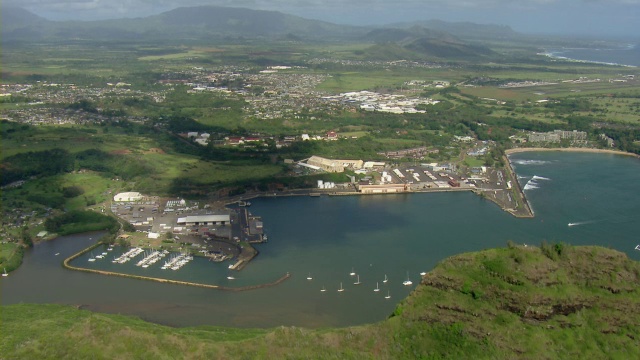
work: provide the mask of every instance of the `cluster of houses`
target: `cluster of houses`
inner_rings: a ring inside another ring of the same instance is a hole
[[[425,110],[419,110],[415,108],[421,105],[433,105],[439,103],[439,101],[426,98],[410,98],[403,95],[391,94],[384,94],[368,91],[352,92],[344,93],[334,96],[327,96],[323,98],[327,99],[336,100],[345,103],[359,104],[359,108],[366,111],[374,111],[398,114],[409,113],[425,113]]]

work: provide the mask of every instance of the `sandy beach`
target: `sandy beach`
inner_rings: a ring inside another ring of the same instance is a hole
[[[616,150],[605,149],[585,148],[575,148],[569,147],[571,148],[517,148],[505,150],[506,155],[517,153],[528,152],[552,151],[573,152],[598,153],[605,153],[618,155],[631,156],[638,158],[640,158],[640,155],[622,151]]]

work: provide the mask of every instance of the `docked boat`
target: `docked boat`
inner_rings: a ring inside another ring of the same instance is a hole
[[[357,281],[353,283],[355,284],[353,285],[359,285],[361,284],[360,279],[358,274],[357,279]]]
[[[4,268],[2,276],[5,277],[9,276],[8,275],[7,271],[6,273],[6,268]]]
[[[247,201],[246,202],[244,201],[238,201],[238,205],[242,207],[247,207],[251,206],[251,203]]]
[[[420,272],[421,277],[422,276],[425,276],[426,274],[426,272]]]
[[[230,280],[235,280],[235,277],[231,276],[227,276],[227,279]]]

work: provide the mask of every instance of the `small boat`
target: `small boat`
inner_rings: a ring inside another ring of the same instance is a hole
[[[637,246],[636,244],[635,250],[636,250],[640,251],[640,244],[638,244]]]
[[[57,256],[60,254],[60,253],[59,252],[54,255]]]
[[[308,280],[312,280],[313,279],[310,274],[309,272],[307,279]]]
[[[340,284],[340,289],[339,287],[338,292],[343,292],[344,290],[342,282]]]
[[[96,258],[94,257],[93,253],[91,253],[91,257],[87,260],[90,262],[95,262]]]
[[[326,292],[326,287],[325,289],[324,285],[320,291],[322,292]]]
[[[359,285],[361,284],[360,279],[358,274],[357,279],[357,281],[353,283],[355,284],[353,285]]]
[[[353,267],[351,273],[350,271],[350,276],[355,276],[356,274],[354,269]]]
[[[385,299],[390,299],[391,298],[390,294],[389,290],[387,296],[385,296]]]
[[[425,276],[426,274],[426,272],[420,272],[421,277],[422,276]]]
[[[251,206],[251,203],[247,201],[246,202],[244,201],[238,201],[238,205],[242,207],[246,207]]]
[[[407,280],[403,281],[403,285],[408,286],[412,285],[412,281],[409,278],[409,274],[407,271]]]
[[[376,285],[376,289],[375,287],[374,292],[378,292],[380,291],[379,284],[377,281]]]
[[[387,275],[385,273],[385,279],[384,277],[383,283],[387,283],[388,281]]]
[[[6,273],[6,268],[4,268],[4,271],[2,275],[3,277],[7,277],[8,275],[7,271]]]
[[[230,280],[235,280],[235,277],[231,276],[227,276],[227,279]]]

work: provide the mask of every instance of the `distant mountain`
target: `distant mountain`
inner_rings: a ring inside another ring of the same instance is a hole
[[[486,47],[479,45],[470,44],[446,32],[429,29],[418,26],[414,26],[408,29],[390,28],[375,29],[364,35],[363,40],[372,41],[377,44],[366,50],[366,55],[381,60],[390,60],[395,54],[395,58],[401,56],[406,59],[424,58],[437,59],[464,59],[475,58],[483,56],[492,55],[493,51]]]
[[[11,7],[3,7],[0,13],[1,24],[0,25],[3,40],[10,38],[11,39],[24,39],[37,38],[49,25],[50,21],[21,8]]]
[[[388,27],[406,29],[418,26],[433,30],[445,32],[462,38],[477,39],[508,39],[523,36],[506,25],[484,24],[480,24],[469,22],[449,22],[438,20],[421,21],[404,23],[392,24]]]
[[[32,34],[42,38],[65,39],[105,39],[115,40],[158,39],[174,40],[185,39],[209,39],[213,37],[276,38],[284,38],[293,35],[297,38],[316,39],[328,39],[360,36],[366,32],[363,28],[306,19],[278,12],[213,6],[200,6],[179,8],[156,15],[143,18],[94,21],[83,22],[77,21],[66,21],[62,22],[46,21],[41,24],[32,13],[22,9],[18,14],[22,18],[27,19],[22,27],[22,32],[32,28]],[[3,12],[2,36],[7,35],[5,31],[4,14]],[[10,20],[10,25],[14,27],[22,21]],[[9,37],[16,35],[12,32]]]

